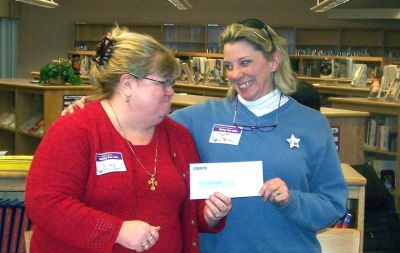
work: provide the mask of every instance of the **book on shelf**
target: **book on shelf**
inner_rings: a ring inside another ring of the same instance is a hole
[[[368,120],[367,125],[366,146],[370,148],[385,151],[395,152],[397,149],[396,141],[397,139],[397,117],[377,117],[376,118],[372,118]]]
[[[345,59],[339,58],[341,59],[334,59],[333,68],[333,77],[336,78],[351,78],[352,72],[352,67],[353,63],[351,58],[343,58]]]
[[[368,69],[366,64],[353,64],[352,71],[352,78],[351,85],[356,86],[366,86],[367,82],[367,69]]]
[[[15,112],[11,111],[9,111],[2,113],[0,116],[0,125],[4,127],[13,128],[15,128],[15,116],[16,118]]]
[[[397,65],[386,65],[388,66],[384,66],[383,69],[382,83],[381,85],[383,89],[387,90],[395,78],[399,76],[399,72],[398,67]]]
[[[43,113],[41,112],[37,112],[30,117],[21,125],[20,130],[27,133],[34,134],[38,134],[43,132],[44,134],[44,120]]]

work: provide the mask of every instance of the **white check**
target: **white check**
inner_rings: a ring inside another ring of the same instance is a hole
[[[257,196],[260,189],[263,184],[263,174],[262,161],[252,161],[248,162],[215,163],[202,163],[190,164],[190,199],[207,199],[215,192],[220,192],[232,198],[235,197],[244,197]]]

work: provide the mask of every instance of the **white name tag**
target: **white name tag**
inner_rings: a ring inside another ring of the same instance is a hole
[[[123,157],[121,152],[108,152],[106,153],[102,153],[96,154],[96,175],[101,175],[113,172],[122,172],[127,170],[123,161]]]
[[[210,143],[217,143],[234,145],[238,145],[241,137],[242,131],[242,130],[234,126],[222,125],[218,124],[214,124],[209,140]]]

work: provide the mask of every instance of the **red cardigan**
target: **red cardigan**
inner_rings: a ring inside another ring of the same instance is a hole
[[[28,214],[34,225],[34,231],[31,243],[31,253],[62,252],[84,253],[93,252],[100,253],[133,252],[114,243],[116,239],[123,221],[122,215],[109,214],[106,209],[111,207],[113,211],[117,211],[135,213],[135,205],[126,201],[135,199],[137,192],[127,190],[123,192],[117,191],[122,186],[111,183],[110,189],[102,189],[108,193],[113,190],[118,200],[101,198],[98,191],[94,190],[98,177],[96,177],[95,152],[109,151],[111,146],[114,150],[118,147],[117,142],[110,132],[111,122],[98,101],[89,105],[83,110],[68,116],[61,117],[50,127],[37,150],[34,157],[27,180],[25,202]],[[189,163],[199,162],[199,157],[193,140],[188,130],[171,119],[167,118],[159,125],[166,129],[169,146],[169,152],[187,187],[189,194]],[[199,243],[198,232],[217,232],[223,228],[225,220],[221,221],[217,228],[212,229],[208,226],[204,218],[204,201],[190,201],[187,195],[180,217],[183,229],[183,253],[199,252]],[[128,184],[122,181],[121,185]]]

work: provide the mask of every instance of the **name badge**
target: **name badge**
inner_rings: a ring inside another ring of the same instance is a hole
[[[101,175],[113,172],[122,172],[127,170],[123,161],[123,157],[121,152],[108,152],[106,153],[97,153],[96,156],[96,175]]]
[[[209,140],[210,143],[216,143],[234,145],[238,145],[241,137],[242,131],[242,130],[234,126],[222,125],[218,124],[214,124]]]

